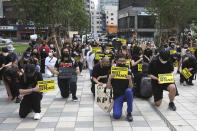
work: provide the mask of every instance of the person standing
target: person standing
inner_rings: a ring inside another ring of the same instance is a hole
[[[45,60],[48,55],[49,51],[50,51],[50,47],[46,44],[46,41],[43,41],[42,45],[39,49],[39,51],[41,58],[41,73],[45,73]]]

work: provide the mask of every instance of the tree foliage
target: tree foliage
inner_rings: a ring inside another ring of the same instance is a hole
[[[68,27],[72,27],[78,31],[81,31],[86,29],[89,25],[89,19],[85,11],[84,4],[81,0],[12,0],[12,2],[14,2],[16,9],[16,13],[21,19],[24,24],[28,21],[32,21],[34,22],[36,26],[41,27],[49,26],[50,27],[55,27],[59,26]],[[21,12],[21,9],[24,9],[24,12]]]
[[[197,0],[151,0],[151,2],[150,7],[147,8],[149,13],[156,17],[156,18],[158,22],[158,28],[163,29],[169,29],[169,31],[174,32],[172,33],[178,34],[181,32],[191,24],[192,22],[197,20],[197,7],[196,9],[197,4]]]

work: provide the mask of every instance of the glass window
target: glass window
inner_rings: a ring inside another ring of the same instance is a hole
[[[154,28],[155,26],[155,21],[154,17],[150,16],[138,16],[138,28]]]

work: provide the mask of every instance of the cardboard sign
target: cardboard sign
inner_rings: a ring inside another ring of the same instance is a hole
[[[92,47],[92,53],[95,53],[93,54],[98,53],[102,52],[101,47]]]
[[[170,55],[176,54],[177,51],[175,50],[170,50]]]
[[[138,64],[138,71],[142,71],[142,65],[144,64]]]
[[[98,84],[96,85],[95,86],[95,101],[96,103],[103,111],[108,113],[111,112],[111,111],[113,107],[114,102],[113,101],[113,95],[110,89],[106,89],[106,91],[105,93],[106,84],[102,85],[104,86],[99,86]]]
[[[47,80],[45,81],[38,81],[38,87],[42,90],[39,92],[46,92],[51,91],[55,91],[55,80]]]
[[[95,58],[95,60],[101,60],[105,55],[106,54],[100,53],[96,53]]]
[[[173,63],[174,68],[175,67],[178,67],[178,62],[177,61]]]
[[[175,82],[174,77],[172,73],[167,73],[169,74],[158,74],[159,82],[160,83],[164,84],[165,83],[174,83]]]
[[[114,79],[128,79],[126,77],[128,74],[128,68],[126,67],[112,67],[111,70],[111,74],[115,75]]]
[[[186,79],[189,79],[192,75],[190,71],[186,68],[184,68],[181,73]]]
[[[130,64],[130,60],[128,58],[126,61],[126,66],[128,66],[129,68]]]

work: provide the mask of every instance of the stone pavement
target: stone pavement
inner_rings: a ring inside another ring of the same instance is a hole
[[[61,98],[58,87],[57,87],[56,91],[50,92],[45,93],[42,102],[42,119],[36,121],[32,119],[33,113],[29,114],[27,118],[21,120],[18,115],[19,104],[15,104],[14,102],[10,103],[7,102],[7,94],[2,84],[0,87],[0,131],[5,130],[14,130],[29,131],[33,130],[40,131],[79,131],[132,131],[166,131],[173,130],[188,131],[197,130],[197,90],[194,88],[197,86],[190,87],[186,87],[180,86],[178,82],[177,83],[179,90],[180,96],[176,97],[175,103],[178,108],[176,112],[170,111],[168,108],[168,104],[167,91],[164,95],[164,101],[161,107],[155,108],[152,103],[153,99],[150,99],[149,101],[136,98],[134,99],[133,110],[133,114],[134,122],[127,122],[125,118],[126,114],[126,102],[124,105],[123,117],[119,120],[115,120],[111,117],[113,113],[109,114],[105,113],[94,103],[94,99],[92,95],[90,90],[90,86],[89,75],[86,69],[78,78],[78,88],[77,95],[80,101],[76,102],[72,102],[71,98],[65,99]],[[178,75],[176,75],[177,82],[179,79]]]

